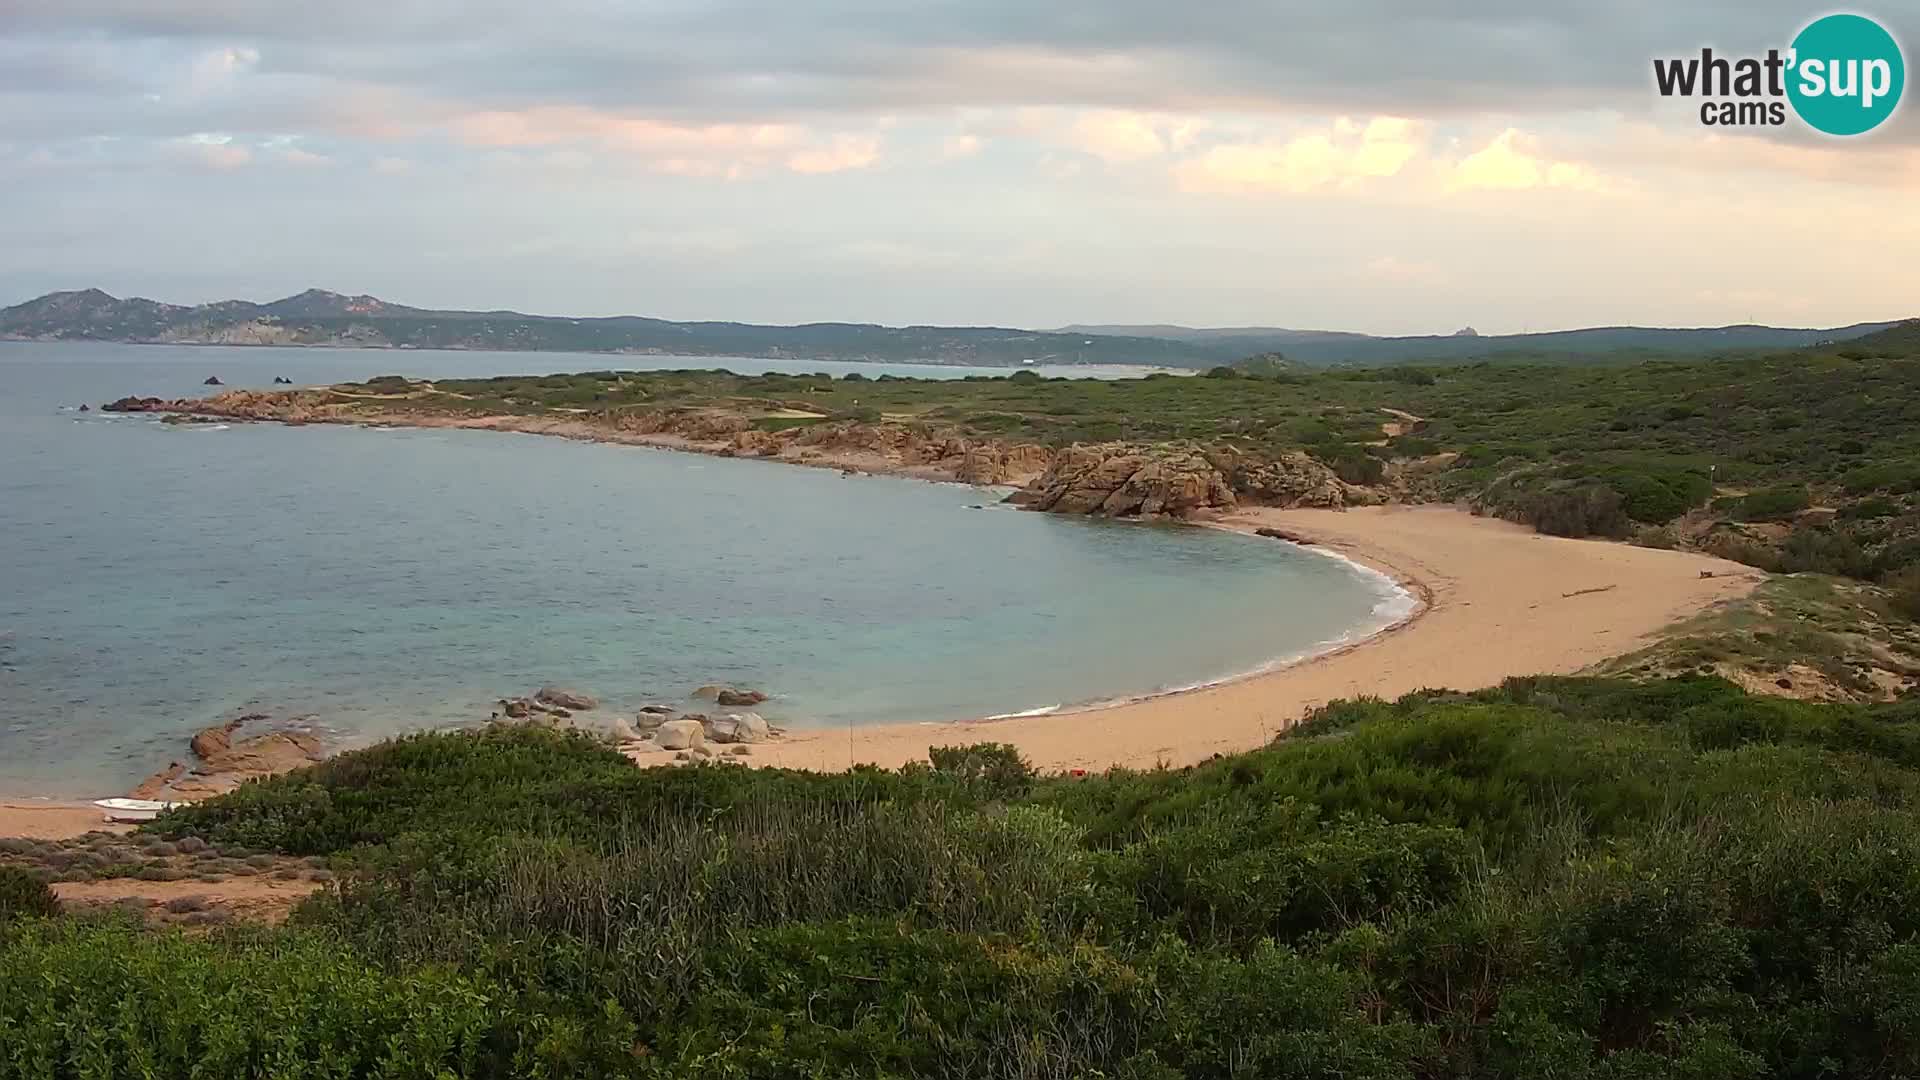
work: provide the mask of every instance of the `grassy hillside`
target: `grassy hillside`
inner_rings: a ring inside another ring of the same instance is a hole
[[[526,730],[411,736],[170,815],[154,827],[170,837],[333,858],[343,883],[278,930],[159,931],[39,913],[26,885],[1,894],[0,931],[0,1076],[1130,1077],[1896,1077],[1920,1072],[1920,719],[1913,703],[1868,707],[1751,699],[1719,679],[1524,679],[1484,693],[1336,703],[1269,748],[1185,770],[1042,779],[994,746],[939,753],[931,765],[824,777],[718,766],[642,771],[580,737]]]

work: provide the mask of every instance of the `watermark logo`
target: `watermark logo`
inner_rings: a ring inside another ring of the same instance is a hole
[[[1905,86],[1905,59],[1898,42],[1886,28],[1869,17],[1842,12],[1818,18],[1799,31],[1786,50],[1769,49],[1764,56],[1728,57],[1704,47],[1697,56],[1653,60],[1655,86],[1662,97],[1702,98],[1698,113],[1701,124],[1712,127],[1780,126],[1787,123],[1789,110],[1808,126],[1827,135],[1844,137],[1864,134],[1882,125],[1898,108]]]

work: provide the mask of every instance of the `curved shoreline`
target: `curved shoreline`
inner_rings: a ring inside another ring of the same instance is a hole
[[[1368,559],[1331,551],[1321,545],[1275,538],[1272,542],[1286,544],[1306,553],[1347,563],[1363,575],[1374,575],[1411,604],[1406,611],[1354,637],[1330,640],[1304,651],[1273,658],[1250,669],[1190,684],[1109,698],[1094,699],[973,718],[945,721],[921,721],[919,726],[963,726],[1046,716],[1056,717],[1098,712],[1200,692],[1261,678],[1330,658],[1404,629],[1427,613],[1432,603],[1431,591],[1421,582],[1383,563],[1376,565]],[[1179,523],[1252,537],[1256,536],[1256,526],[1235,524],[1217,519]],[[792,730],[803,733],[819,729],[801,726]]]
[[[889,768],[925,758],[930,747],[980,741],[1009,742],[1042,770],[1176,767],[1262,745],[1326,701],[1364,696],[1391,698],[1425,688],[1479,689],[1521,674],[1570,674],[1639,647],[1671,625],[1705,608],[1743,596],[1766,575],[1747,566],[1691,553],[1544,536],[1518,525],[1440,506],[1386,506],[1339,511],[1257,508],[1238,511],[1206,524],[1243,532],[1274,526],[1388,575],[1423,599],[1417,611],[1372,635],[1278,668],[1193,688],[1077,709],[970,721],[879,725],[841,729],[795,729],[779,742],[755,748],[752,764],[824,770],[871,764]],[[641,753],[636,760],[658,764],[658,756]]]

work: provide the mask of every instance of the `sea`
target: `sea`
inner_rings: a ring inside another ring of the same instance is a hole
[[[184,751],[194,730],[256,712],[349,747],[407,731],[484,723],[497,700],[551,683],[584,690],[623,712],[654,702],[679,706],[703,683],[757,688],[773,696],[758,711],[791,728],[943,721],[1051,711],[1193,687],[1298,660],[1363,636],[1403,616],[1412,601],[1382,576],[1324,553],[1217,530],[1044,515],[1003,507],[1003,491],[501,432],[252,424],[173,426],[98,409],[117,396],[197,396],[210,375],[230,387],[268,387],[278,375],[305,386],[395,373],[423,378],[683,367],[951,378],[1005,369],[650,356],[0,342],[0,796],[85,797],[118,793]],[[1139,371],[1040,368],[1042,373],[1115,378]]]

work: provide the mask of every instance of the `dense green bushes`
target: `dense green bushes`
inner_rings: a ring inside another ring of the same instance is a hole
[[[229,933],[205,938],[141,932],[125,924],[92,923],[22,925],[0,938],[0,1076],[112,1080],[130,1076],[322,1078],[561,1077],[608,1075],[632,1064],[633,1027],[623,1016],[568,1005],[548,1010],[484,979],[432,967],[385,972],[330,936],[300,932]]]
[[[1473,694],[1433,693],[1331,704],[1271,747],[1184,769],[1036,779],[1007,747],[944,748],[931,766],[830,777],[720,767],[635,771],[585,742],[538,732],[495,731],[403,739],[167,817],[160,829],[250,836],[289,850],[331,849],[347,871],[339,891],[307,903],[289,929],[191,939],[29,918],[0,933],[0,1048],[0,1075],[189,1075],[194,1054],[223,1064],[223,1075],[266,1075],[298,1057],[356,1075],[732,1077],[1375,1077],[1906,1076],[1920,1064],[1920,710],[1912,703],[1866,707],[1752,698],[1712,677],[1649,682],[1541,677]]]
[[[22,868],[9,865],[0,865],[0,925],[14,918],[41,917],[56,915],[60,910],[60,903],[42,879]]]
[[[1810,496],[1804,486],[1777,486],[1757,490],[1739,498],[1734,505],[1734,515],[1738,520],[1751,522],[1784,520],[1810,507]]]

